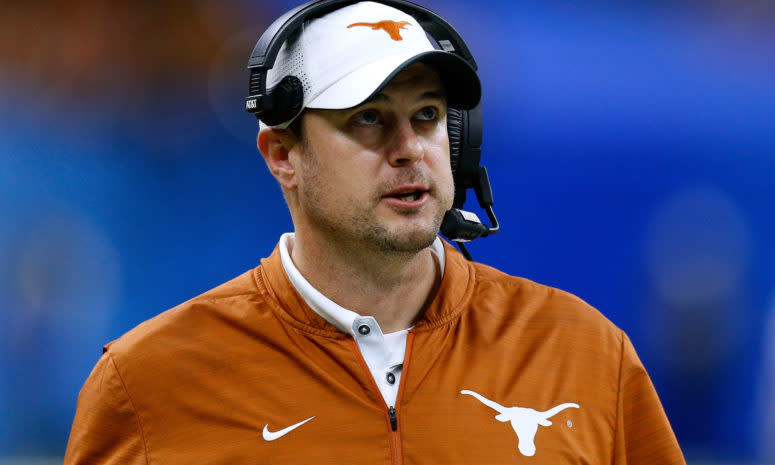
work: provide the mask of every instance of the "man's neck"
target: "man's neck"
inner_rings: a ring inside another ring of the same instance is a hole
[[[341,244],[318,246],[310,243],[298,235],[289,247],[292,259],[296,267],[309,283],[325,296],[341,306],[364,316],[373,316],[378,322],[383,332],[388,333],[411,327],[418,319],[435,294],[441,275],[437,262],[428,247],[416,253],[396,253],[354,250]]]

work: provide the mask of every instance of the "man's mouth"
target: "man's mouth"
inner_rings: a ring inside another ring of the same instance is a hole
[[[420,197],[424,191],[416,190],[411,191],[403,192],[391,195],[389,196],[391,197],[406,201],[414,201],[420,198]]]
[[[422,185],[403,185],[384,195],[383,198],[391,201],[392,204],[400,208],[417,208],[421,206],[427,201],[429,194],[429,189]]]

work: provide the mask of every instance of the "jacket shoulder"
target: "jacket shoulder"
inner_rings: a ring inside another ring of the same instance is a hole
[[[102,352],[110,351],[121,360],[122,355],[136,354],[139,349],[145,352],[168,349],[173,345],[183,343],[187,340],[206,338],[208,334],[221,330],[231,322],[237,321],[249,314],[260,318],[262,310],[271,313],[267,306],[263,305],[265,292],[257,283],[255,278],[258,268],[254,268],[218,286],[161,313],[141,323],[117,339],[105,345]]]
[[[624,333],[597,309],[579,297],[569,292],[521,277],[510,275],[487,265],[475,263],[476,283],[474,293],[474,301],[496,302],[500,305],[490,306],[494,311],[493,317],[507,319],[516,319],[534,324],[554,324],[560,326],[574,326],[578,330],[601,332],[621,343]]]

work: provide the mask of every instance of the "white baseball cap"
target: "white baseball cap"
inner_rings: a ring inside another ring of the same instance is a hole
[[[470,109],[478,104],[482,92],[478,76],[470,64],[457,55],[434,48],[417,20],[400,10],[376,2],[366,1],[347,6],[305,23],[299,34],[294,34],[282,45],[274,65],[267,73],[267,89],[274,87],[286,76],[293,75],[301,81],[304,93],[302,108],[325,109],[345,109],[359,105],[378,93],[388,82],[410,64],[417,62],[426,63],[437,71],[446,89],[448,104],[457,109]],[[276,126],[286,128],[298,115]]]

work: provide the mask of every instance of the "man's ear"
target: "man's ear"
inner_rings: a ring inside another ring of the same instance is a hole
[[[279,183],[284,189],[293,190],[297,188],[296,172],[295,167],[290,158],[290,152],[299,144],[295,137],[291,134],[289,130],[279,129],[270,127],[261,129],[257,136],[257,146],[265,161],[269,170]]]

